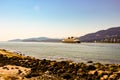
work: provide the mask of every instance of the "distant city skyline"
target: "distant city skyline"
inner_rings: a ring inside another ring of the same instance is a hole
[[[0,41],[4,41],[14,39],[21,38],[21,39],[33,37],[44,37],[57,38],[61,38],[70,36],[74,36],[78,37],[84,35],[88,33],[95,32],[99,30],[106,29],[111,27],[115,27],[120,26],[120,0],[0,0]]]

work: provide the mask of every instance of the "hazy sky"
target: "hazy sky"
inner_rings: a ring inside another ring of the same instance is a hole
[[[60,38],[70,36],[81,36],[87,33],[95,32],[95,31],[103,29],[107,29],[107,28],[120,26],[120,0],[0,0],[0,41],[3,41],[11,39],[20,38],[39,37],[44,36],[54,38]]]

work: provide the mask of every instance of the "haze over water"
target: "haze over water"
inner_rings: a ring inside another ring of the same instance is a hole
[[[33,56],[37,58],[43,59],[58,60],[71,60],[77,62],[86,62],[90,60],[94,61],[94,62],[111,63],[116,63],[120,64],[120,44],[110,44],[104,43],[106,44],[96,43],[86,43],[74,44],[58,43],[52,43],[36,42],[1,42],[0,44],[0,48],[6,49],[12,51],[18,52],[29,56]]]

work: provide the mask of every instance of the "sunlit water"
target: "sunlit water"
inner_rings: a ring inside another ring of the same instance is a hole
[[[5,49],[12,51],[15,51],[29,56],[33,56],[37,58],[43,59],[46,58],[44,59],[57,60],[71,60],[77,62],[86,62],[90,60],[94,61],[94,62],[111,63],[116,63],[120,64],[120,44],[115,44],[99,43],[84,43],[76,44],[78,43],[74,44],[60,43],[51,43],[35,42],[0,42],[0,48]]]

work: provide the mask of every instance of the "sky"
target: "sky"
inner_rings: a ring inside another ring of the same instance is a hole
[[[120,0],[0,0],[0,41],[4,41],[13,39],[22,38],[20,39],[35,37],[43,37],[58,38],[62,38],[70,36],[75,36],[77,37],[85,35],[85,34],[95,32],[99,30],[107,29],[107,28],[120,26]]]

